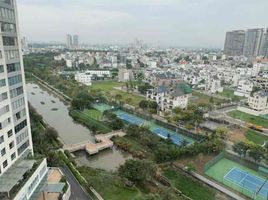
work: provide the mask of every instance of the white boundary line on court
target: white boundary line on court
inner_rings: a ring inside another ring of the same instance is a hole
[[[224,179],[232,183],[233,184],[238,186],[244,190],[246,190],[251,193],[255,194],[257,192],[255,191],[250,190],[247,188],[243,186],[245,185],[241,186],[239,183],[242,183],[241,182],[241,181],[238,183],[237,183],[232,180],[231,179],[227,177],[231,171],[232,171],[236,169],[238,169],[240,171],[245,171],[240,169],[241,168],[233,167],[224,177]],[[244,178],[243,179],[244,181],[245,177],[246,177],[250,174],[248,172]],[[259,186],[253,182],[249,181],[251,183],[257,186]],[[263,197],[263,195],[259,193],[256,195],[259,195]],[[264,190],[266,190],[265,187]],[[262,190],[261,188],[260,192]],[[260,179],[262,179],[261,177]],[[265,180],[264,181],[265,183]]]

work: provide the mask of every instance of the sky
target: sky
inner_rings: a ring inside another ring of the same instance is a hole
[[[237,29],[244,29],[262,27],[268,27],[268,0],[17,0],[21,34],[27,37],[29,41],[48,42],[52,41],[65,42],[67,33],[72,34],[78,34],[81,43],[96,44],[129,44],[135,39],[139,39],[150,45],[158,45],[188,47],[212,47],[223,48],[226,31]]]

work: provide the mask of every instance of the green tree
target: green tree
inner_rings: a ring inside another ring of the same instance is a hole
[[[249,149],[249,148],[248,144],[242,141],[241,142],[235,143],[233,146],[233,148],[234,152],[235,152],[241,156],[245,157],[248,149]]]
[[[148,101],[144,100],[141,100],[139,103],[139,107],[143,109],[147,109],[148,107]]]
[[[177,114],[177,115],[182,113],[184,111],[179,107],[177,107],[173,109],[173,113]]]
[[[226,127],[220,126],[222,127],[218,127],[216,130],[216,136],[222,139],[226,139],[227,137],[228,131],[229,131]]]
[[[120,176],[125,178],[133,182],[133,183],[142,185],[143,184],[147,181],[152,179],[153,175],[154,177],[156,172],[156,167],[151,161],[141,160],[136,160],[130,159],[125,162],[125,164],[120,166],[118,171]]]
[[[263,148],[261,146],[257,145],[254,145],[250,147],[248,155],[252,158],[257,162],[260,162],[265,156],[265,152]]]

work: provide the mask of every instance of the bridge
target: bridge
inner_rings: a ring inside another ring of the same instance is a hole
[[[102,150],[109,148],[112,148],[114,143],[113,142],[111,139],[112,137],[117,136],[122,137],[126,135],[126,133],[125,133],[120,130],[121,131],[116,131],[105,134],[99,134],[95,136],[96,143],[94,143],[91,141],[87,141],[75,144],[70,145],[66,145],[64,146],[64,150],[69,150],[67,151],[74,152],[80,150],[84,150],[90,155],[96,154],[97,153]]]

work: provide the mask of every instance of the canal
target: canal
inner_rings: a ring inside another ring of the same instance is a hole
[[[68,104],[62,100],[56,95],[45,88],[39,85],[32,83],[27,83],[27,92],[28,100],[38,113],[43,116],[43,120],[57,131],[62,141],[66,144],[74,144],[79,143],[85,141],[90,141],[94,142],[94,138],[90,131],[85,127],[79,124],[75,123],[68,113]],[[113,149],[105,150],[96,155],[88,156],[85,151],[80,151],[75,153],[76,159],[81,165],[86,165],[91,167],[104,169],[107,170],[115,170],[119,165],[124,163],[126,159],[131,158],[129,154],[125,152],[122,152],[114,147]]]

